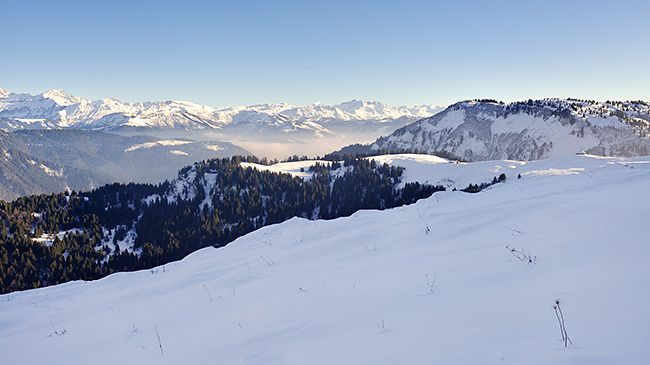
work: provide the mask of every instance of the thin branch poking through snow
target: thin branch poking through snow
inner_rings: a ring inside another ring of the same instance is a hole
[[[160,348],[161,355],[164,355],[163,348],[161,341],[161,340],[158,329],[157,330],[157,325],[154,325],[154,329],[156,334],[159,345],[159,350]]]
[[[526,252],[523,248],[520,250],[506,246],[506,249],[514,256],[519,260],[523,262],[527,262],[529,264],[535,264],[536,262],[536,256],[532,256],[532,254]]]
[[[559,324],[561,331],[562,339],[564,342],[564,346],[568,348],[568,344],[574,345],[573,344],[567,333],[565,325],[563,313],[561,308],[559,299],[558,298],[555,302],[554,308]]]
[[[205,288],[206,293],[208,296],[211,302],[213,301],[213,300],[205,284],[203,284],[204,290]]]
[[[429,279],[428,274],[425,274],[425,275],[427,279],[427,285],[430,289],[430,293],[434,293],[436,289],[437,291],[438,285],[435,285],[437,276],[437,271],[434,275],[433,279],[430,283]]]
[[[381,320],[381,326],[378,322],[374,321],[373,322],[379,330],[381,330],[385,329],[385,327],[384,320]]]
[[[50,321],[53,331],[47,336],[50,337],[55,334],[56,335],[61,336],[66,334],[68,332],[64,329],[62,332],[58,332],[55,328],[52,321]]]
[[[424,222],[425,226],[425,234],[429,234],[430,230],[430,229],[427,222],[426,221],[423,216],[417,208],[416,209],[416,210],[420,218]],[[436,198],[437,200],[437,195]]]

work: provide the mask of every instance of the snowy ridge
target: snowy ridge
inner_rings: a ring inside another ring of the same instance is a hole
[[[499,162],[461,165],[430,162],[431,174],[441,167],[460,176],[491,176],[497,164],[508,172],[508,180],[478,194],[445,191],[410,206],[383,211],[361,211],[350,217],[326,221],[292,220],[255,231],[220,249],[205,248],[179,261],[150,270],[117,274],[92,282],[75,282],[0,296],[0,349],[6,363],[50,363],[87,364],[98,360],[113,363],[232,363],[330,364],[335,363],[409,364],[456,363],[543,364],[642,364],[650,357],[648,297],[650,246],[646,243],[650,230],[645,203],[649,200],[650,158],[600,158],[592,156],[571,156],[525,163]],[[559,298],[573,346],[564,347],[553,306]],[[521,262],[508,252],[506,245],[536,255],[536,264]]]
[[[372,149],[417,149],[432,151],[447,151],[468,160],[535,160],[585,152],[605,156],[638,156],[650,154],[650,106],[645,102],[600,102],[578,100],[546,99],[542,100],[505,104],[493,101],[466,101],[455,104],[440,113],[397,130],[390,136],[380,138],[372,145]]]
[[[310,106],[298,106],[286,104],[266,104],[249,106],[214,108],[181,101],[130,103],[111,98],[94,101],[72,96],[61,90],[55,90],[36,95],[12,93],[1,88],[0,93],[0,113],[1,127],[8,130],[27,128],[66,128],[111,131],[125,129],[142,129],[213,130],[244,133],[248,132],[287,133],[307,133],[320,136],[382,128],[398,119],[397,127],[418,119],[430,116],[441,110],[438,106],[395,107],[376,102],[352,101],[336,105],[329,106],[318,103]]]

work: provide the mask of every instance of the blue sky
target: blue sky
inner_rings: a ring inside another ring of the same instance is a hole
[[[387,102],[392,105],[449,104],[463,99],[488,98],[509,101],[554,97],[605,100],[650,100],[650,28],[647,24],[650,1],[336,1],[1,1],[0,86],[12,91],[36,94],[52,89],[62,89],[74,95],[94,100],[111,96],[125,101],[184,100],[216,107],[281,102],[306,105],[319,101],[330,105],[353,99]]]

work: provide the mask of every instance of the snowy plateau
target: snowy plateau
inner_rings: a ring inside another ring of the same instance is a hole
[[[600,102],[572,99],[544,99],[506,104],[491,100],[459,102],[430,118],[426,118],[399,129],[389,136],[379,138],[369,149],[374,150],[385,149],[439,151],[446,151],[469,161],[480,161],[506,159],[527,161],[561,156],[577,153],[586,153],[604,156],[642,156],[650,154],[650,105],[643,101],[619,102],[614,101]]]
[[[218,364],[646,364],[650,358],[650,264],[650,219],[646,211],[650,196],[650,157],[623,158],[574,155],[529,162],[502,160],[472,163],[451,163],[440,158],[411,155],[376,156],[378,161],[405,167],[404,181],[439,183],[449,188],[415,204],[382,211],[360,211],[349,217],[319,222],[296,218],[252,232],[221,248],[205,248],[178,261],[148,270],[118,273],[93,282],[76,282],[0,295],[0,351],[3,364],[101,363]],[[452,189],[487,181],[504,172],[507,180],[473,195]],[[567,335],[571,341],[566,348],[554,306],[559,299]],[[531,260],[520,261],[510,249],[527,254]],[[297,174],[299,166],[284,166]]]

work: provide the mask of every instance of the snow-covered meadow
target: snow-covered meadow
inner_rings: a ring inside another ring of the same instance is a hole
[[[149,270],[117,274],[92,282],[75,282],[0,296],[0,350],[3,364],[167,363],[253,364],[644,364],[650,357],[650,214],[650,158],[610,158],[574,156],[531,162],[499,161],[455,165],[439,159],[403,155],[376,157],[381,161],[405,166],[405,179],[445,185],[449,189],[410,206],[382,211],[360,211],[350,217],[327,221],[295,219],[253,232],[220,249],[207,248],[194,253],[182,260]],[[488,181],[504,172],[508,180],[474,195],[451,189]],[[574,344],[565,348],[553,306],[559,298],[568,334]],[[519,261],[505,246],[525,252],[536,258],[534,263]]]

